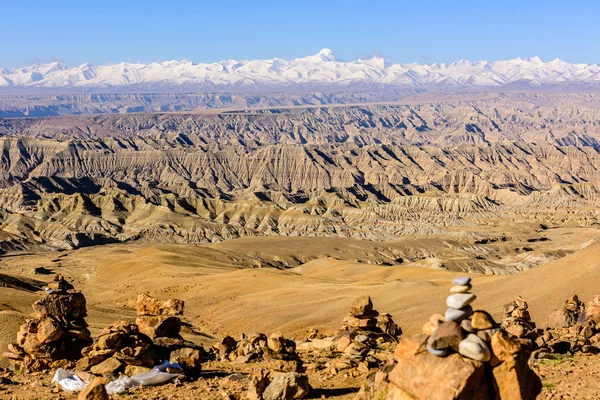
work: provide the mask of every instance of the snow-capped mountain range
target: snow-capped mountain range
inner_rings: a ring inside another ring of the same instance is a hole
[[[346,62],[338,60],[330,49],[323,49],[316,55],[290,60],[276,59],[235,61],[231,60],[205,64],[186,61],[170,61],[159,63],[124,63],[109,65],[94,65],[87,63],[71,68],[59,62],[12,69],[0,69],[0,88],[8,89],[29,88],[111,89],[118,88],[144,88],[150,90],[163,90],[168,88],[217,90],[231,88],[279,88],[299,86],[308,86],[369,84],[383,84],[407,87],[481,88],[502,86],[515,83],[522,83],[533,86],[575,84],[600,86],[600,64],[573,64],[557,59],[546,63],[537,57],[494,62],[461,60],[448,64],[437,64],[424,65],[416,63],[409,64],[393,63],[382,57]]]

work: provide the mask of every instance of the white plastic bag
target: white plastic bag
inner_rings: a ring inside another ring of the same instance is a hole
[[[126,376],[127,375],[122,375],[117,379],[106,384],[105,386],[106,390],[109,395],[118,394],[122,393],[134,387],[139,386],[133,379]]]
[[[182,369],[180,365],[176,363],[172,364],[165,360],[163,363],[153,368],[150,372],[142,373],[135,375],[130,378],[124,375],[113,381],[105,385],[108,395],[123,393],[133,387],[141,386],[158,385],[169,381],[181,375],[180,373],[173,374],[165,372],[167,368],[173,368]],[[52,383],[58,382],[62,389],[66,391],[82,391],[89,383],[78,377],[75,373],[59,368],[56,372],[53,378]]]
[[[64,391],[82,391],[90,383],[85,381],[78,377],[75,373],[59,368],[56,372],[51,382],[52,383],[58,383]]]
[[[155,366],[150,372],[142,373],[135,375],[131,377],[132,380],[140,385],[144,386],[149,385],[155,385],[164,383],[171,380],[180,375],[180,373],[174,374],[165,372],[167,368],[176,368],[182,370],[181,366],[176,363],[172,364],[165,360],[161,365]]]

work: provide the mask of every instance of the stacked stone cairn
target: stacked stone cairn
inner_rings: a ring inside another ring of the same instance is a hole
[[[499,327],[489,313],[481,310],[473,310],[472,304],[476,297],[471,291],[471,279],[467,277],[454,279],[451,294],[447,299],[447,310],[444,317],[436,313],[423,328],[424,334],[401,339],[394,354],[396,363],[387,376],[389,383],[387,390],[387,399],[485,399],[490,398],[513,399],[535,399],[541,388],[541,380],[529,367],[528,362],[531,351],[529,346]],[[379,381],[384,381],[384,375],[381,371]]]
[[[17,335],[17,342],[9,345],[9,352],[3,355],[11,360],[15,367],[29,372],[61,367],[66,368],[72,367],[74,361],[81,357],[81,350],[91,343],[91,338],[85,318],[87,316],[86,301],[85,297],[60,275],[56,275],[55,279],[45,287],[45,296],[33,304],[35,318],[27,320],[21,327]]]
[[[600,296],[598,295],[586,303],[580,301],[578,297],[574,296],[566,301],[563,306],[552,312],[547,319],[547,329],[538,336],[535,343],[538,350],[535,354],[536,358],[552,358],[552,354],[573,354],[578,352],[590,354],[596,354],[600,352]]]
[[[540,332],[536,327],[536,324],[531,319],[528,309],[528,304],[520,295],[513,301],[505,305],[502,326],[506,331],[515,336],[522,339],[529,339],[534,340],[539,336]]]
[[[222,361],[228,360],[240,363],[248,363],[252,361],[265,361],[270,370],[280,372],[297,372],[302,370],[303,365],[296,351],[296,344],[293,340],[285,338],[281,333],[275,332],[268,337],[261,333],[248,336],[243,333],[239,342],[230,336],[225,337],[212,348],[215,353],[215,358]]]
[[[335,362],[330,366],[336,370],[358,367],[366,372],[373,368],[377,368],[381,362],[374,356],[374,351],[380,344],[392,342],[396,343],[398,337],[402,334],[402,330],[393,320],[390,314],[379,314],[373,307],[372,299],[368,296],[363,296],[356,299],[351,306],[349,314],[344,320],[344,325],[334,339],[337,351],[342,353],[346,361]]]
[[[183,308],[184,304],[181,300],[171,299],[163,301],[151,297],[146,294],[142,294],[137,297],[136,308],[138,315],[135,324],[122,321],[117,321],[102,331],[92,345],[82,350],[83,357],[77,362],[76,369],[80,371],[88,371],[95,375],[99,375],[109,378],[113,378],[123,373],[129,376],[148,371],[163,360],[169,360],[173,363],[178,362],[188,376],[195,376],[201,371],[202,349],[190,342],[186,341],[180,336],[181,322],[179,316],[183,314]]]

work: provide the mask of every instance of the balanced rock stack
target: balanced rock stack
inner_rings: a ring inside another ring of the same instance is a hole
[[[46,296],[32,304],[36,317],[29,320],[21,326],[17,336],[17,343],[9,345],[9,352],[4,354],[8,358],[17,366],[27,371],[37,371],[49,368],[68,367],[73,365],[73,361],[81,357],[81,350],[92,342],[88,326],[85,320],[87,313],[85,297],[60,275],[57,275],[53,281],[45,288]]]
[[[448,308],[444,317],[436,313],[423,328],[425,334],[401,339],[394,353],[396,364],[387,377],[389,384],[387,391],[387,399],[480,399],[491,398],[514,399],[535,399],[541,388],[541,380],[529,367],[528,362],[531,352],[530,348],[498,326],[489,313],[481,310],[474,311],[471,305],[476,296],[470,292],[471,288],[470,278],[466,277],[453,280],[452,294],[446,299]]]
[[[338,351],[342,352],[346,357],[354,361],[360,362],[368,359],[370,364],[376,365],[377,361],[375,358],[369,355],[372,349],[376,348],[378,343],[394,341],[402,334],[402,330],[393,320],[390,314],[379,314],[373,307],[373,303],[369,296],[363,296],[355,299],[350,308],[350,314],[344,319],[345,325],[342,329],[335,337],[336,346]]]
[[[136,322],[139,332],[152,339],[154,344],[153,348],[159,361],[169,359],[171,363],[178,363],[183,369],[187,375],[194,376],[200,373],[203,353],[203,348],[183,339],[180,334],[181,326],[181,317],[184,312],[184,301],[177,299],[160,300],[145,294],[139,294],[136,303],[136,311],[138,315]]]
[[[270,369],[279,372],[299,372],[302,368],[302,362],[296,352],[296,343],[292,340],[284,338],[281,333],[273,333],[268,339],[267,346],[262,349],[263,353],[263,357]]]
[[[474,312],[471,303],[476,299],[476,295],[470,292],[472,287],[470,283],[471,277],[454,278],[453,286],[450,290],[452,294],[447,297],[446,303],[448,307],[443,320],[434,315],[434,320],[430,320],[428,324],[437,324],[436,328],[429,337],[426,348],[433,356],[446,356],[449,352],[454,351],[465,357],[478,361],[486,362],[491,359],[491,353],[488,344],[492,337],[498,330],[497,325],[489,314],[483,311]]]
[[[519,295],[515,300],[509,303],[504,306],[504,314],[502,326],[509,333],[519,338],[525,338],[535,340],[540,332],[536,328],[536,324],[532,321],[528,309],[528,303]]]

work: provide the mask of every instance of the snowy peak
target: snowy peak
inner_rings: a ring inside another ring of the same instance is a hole
[[[227,60],[209,64],[186,61],[167,61],[159,63],[123,63],[107,65],[94,65],[87,63],[71,68],[59,62],[12,69],[0,69],[0,88],[65,88],[91,90],[95,89],[132,88],[139,90],[161,90],[178,89],[197,90],[271,88],[290,88],[309,85],[318,86],[365,84],[384,84],[406,87],[435,88],[473,88],[494,87],[523,82],[536,86],[551,85],[578,84],[600,86],[600,66],[596,64],[572,64],[559,59],[547,62],[537,57],[494,62],[461,60],[448,64],[406,64],[394,63],[380,56],[346,62],[339,60],[330,49],[324,48],[316,54],[289,61],[277,58],[262,60]]]

